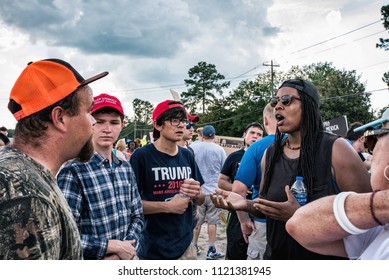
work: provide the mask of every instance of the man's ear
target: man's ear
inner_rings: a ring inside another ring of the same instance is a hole
[[[53,126],[62,131],[66,131],[66,124],[68,117],[68,116],[63,108],[59,106],[57,106],[51,111],[51,115],[52,121]]]
[[[264,126],[267,126],[269,122],[267,117],[265,115],[264,117],[264,121],[263,119]]]
[[[156,130],[161,131],[162,129],[162,124],[161,126],[156,123],[158,122],[154,121],[153,122],[153,126]]]

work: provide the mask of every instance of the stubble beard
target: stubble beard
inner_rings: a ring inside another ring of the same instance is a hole
[[[82,162],[86,162],[90,160],[94,153],[93,137],[91,136],[85,144],[81,149],[78,155],[78,160]]]

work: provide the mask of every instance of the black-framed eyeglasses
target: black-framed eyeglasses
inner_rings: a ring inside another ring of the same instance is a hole
[[[189,123],[186,125],[186,129],[194,128],[192,129],[196,130],[197,126],[195,124]]]
[[[385,135],[385,134],[389,133],[389,128],[379,128],[381,129],[376,129],[366,130],[365,134],[364,132],[365,139],[365,143],[369,152],[372,152],[377,142],[378,138]]]
[[[269,103],[274,109],[280,100],[284,106],[289,106],[291,103],[293,99],[300,100],[301,100],[301,98],[291,95],[284,95],[280,97],[276,96],[270,98]]]
[[[166,121],[170,121],[170,124],[173,126],[179,126],[180,122],[181,124],[182,122],[185,127],[188,123],[188,119],[180,119],[173,118],[169,119],[166,119]]]

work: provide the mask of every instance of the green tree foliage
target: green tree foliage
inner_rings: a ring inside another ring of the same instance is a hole
[[[381,12],[383,24],[386,30],[389,30],[389,5],[387,5],[381,7]],[[389,48],[389,38],[380,38],[379,40],[380,42],[376,44],[377,49],[378,48],[381,48],[388,52]],[[385,72],[382,79],[389,87],[389,72]]]
[[[386,30],[387,29],[388,31],[389,27],[389,5],[387,5],[382,7],[381,8],[381,12],[383,24]],[[381,38],[379,39],[380,43],[377,43],[376,46],[377,48],[381,48],[387,51],[388,49],[389,51],[389,38]]]
[[[133,101],[133,107],[135,120],[137,123],[150,124],[151,126],[152,120],[152,112],[154,108],[152,104],[148,101],[140,100],[142,99],[135,98]]]
[[[188,72],[189,78],[184,80],[187,88],[188,88],[187,92],[184,92],[181,94],[182,100],[186,107],[192,112],[196,112],[200,104],[203,115],[207,110],[207,106],[214,102],[216,98],[215,93],[222,95],[224,88],[228,88],[230,82],[220,82],[226,78],[217,71],[215,65],[204,62],[199,62],[196,66],[192,67]]]
[[[320,108],[323,122],[346,114],[349,123],[357,121],[364,123],[371,121],[374,117],[370,109],[371,107],[370,94],[365,92],[365,88],[364,84],[360,82],[360,76],[356,76],[356,71],[339,70],[332,66],[332,63],[319,63],[301,67],[295,66],[286,72],[276,72],[274,78],[274,84],[280,86],[283,80],[294,78],[303,78],[312,81],[316,86],[319,92],[321,100],[321,104]],[[262,123],[262,112],[272,94],[271,91],[271,80],[270,71],[259,74],[254,81],[245,80],[241,82],[237,88],[233,90],[229,95],[222,99],[215,99],[210,107],[209,105],[207,114],[200,115],[202,124],[210,123],[215,126],[218,135],[222,135],[240,137],[245,126],[249,123],[255,121]]]
[[[325,121],[345,115],[346,115],[349,123],[358,121],[363,123],[371,120],[373,116],[372,112],[370,112],[371,103],[370,98],[370,94],[365,92],[365,85],[360,82],[360,76],[357,76],[355,70],[350,71],[337,69],[330,63],[319,63],[303,67],[308,79],[312,81],[318,89],[321,99],[321,103],[320,107],[322,120]]]
[[[134,120],[130,120],[127,116],[125,117],[126,125],[121,132],[119,138],[133,139],[137,138],[141,138],[145,135],[148,135],[148,132],[152,131],[152,112],[154,108],[152,104],[148,101],[141,100],[137,98],[133,100]]]
[[[135,138],[134,135],[134,123],[132,121],[128,120],[127,119],[125,127],[122,130],[118,138],[119,139],[126,138],[124,139],[129,139],[133,140]]]
[[[220,99],[214,101],[208,108],[209,113],[201,116],[202,123],[209,123],[213,125],[219,135],[224,135],[236,137],[242,137],[244,127],[251,122],[263,122],[262,117],[263,109],[266,105],[271,95],[270,72],[266,72],[258,75],[256,79],[252,81],[248,80],[243,80],[236,89],[233,90],[227,97]]]

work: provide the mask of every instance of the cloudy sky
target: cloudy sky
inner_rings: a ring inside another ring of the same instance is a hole
[[[170,88],[180,93],[185,90],[184,79],[188,78],[188,70],[200,61],[215,64],[218,71],[231,81],[230,91],[244,79],[252,79],[258,74],[269,69],[262,65],[272,60],[279,65],[275,70],[287,70],[294,65],[304,65],[320,62],[331,62],[340,69],[356,70],[366,84],[367,91],[372,91],[373,108],[381,108],[389,103],[389,94],[381,80],[382,74],[389,69],[389,53],[375,47],[379,37],[388,38],[389,34],[382,25],[380,9],[388,1],[378,0],[201,0],[196,1],[184,0],[102,0],[98,1],[86,0],[1,0],[0,8],[0,124],[13,129],[16,123],[7,108],[9,93],[15,81],[28,62],[48,58],[61,58],[71,63],[85,78],[102,71],[110,71],[109,76],[91,85],[96,95],[105,92],[115,95],[123,101],[125,113],[132,117],[132,101],[135,97],[155,103],[171,98]]]

